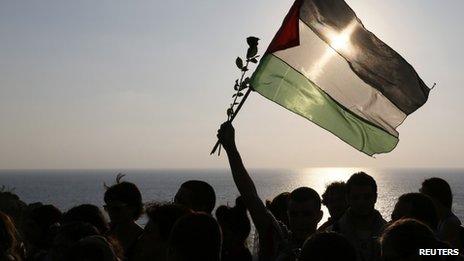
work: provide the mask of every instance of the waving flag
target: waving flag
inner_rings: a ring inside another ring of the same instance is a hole
[[[369,155],[391,151],[397,144],[399,135],[396,129],[408,115],[416,110],[426,102],[430,90],[419,77],[411,65],[405,61],[402,57],[365,28],[352,9],[342,0],[297,0],[293,5],[279,30],[270,44],[252,78],[252,86],[258,93],[324,128],[355,148]]]

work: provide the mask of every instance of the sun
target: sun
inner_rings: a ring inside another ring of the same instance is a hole
[[[350,22],[350,23],[341,31],[329,30],[324,36],[328,38],[328,45],[325,51],[319,59],[315,62],[311,68],[308,73],[313,81],[316,81],[320,75],[324,72],[325,67],[332,57],[333,57],[339,53],[343,55],[355,55],[355,49],[351,43],[350,39],[357,25],[356,20]]]
[[[341,34],[335,35],[334,36],[330,38],[330,44],[332,47],[333,48],[338,51],[345,51],[349,50],[349,46],[350,44],[349,42],[350,38],[348,34],[342,33]]]
[[[335,50],[339,52],[347,52],[351,51],[352,48],[350,40],[351,36],[353,33],[356,27],[357,23],[355,21],[351,21],[345,29],[340,32],[332,32],[328,34],[329,42],[330,46]]]

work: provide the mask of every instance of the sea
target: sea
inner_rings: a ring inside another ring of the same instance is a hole
[[[114,185],[117,174],[121,173],[125,175],[122,180],[134,182],[141,190],[144,203],[154,202],[167,202],[172,201],[176,192],[182,183],[188,180],[194,179],[207,181],[214,187],[217,197],[217,205],[234,205],[235,199],[239,194],[233,181],[230,171],[226,169],[208,170],[197,169],[193,170],[125,169],[108,169],[88,170],[0,170],[0,189],[4,191],[10,191],[16,194],[26,203],[41,202],[45,204],[52,204],[64,211],[79,204],[88,203],[103,206],[103,195],[105,191],[105,185]],[[319,194],[323,193],[326,186],[335,181],[346,181],[352,173],[363,171],[374,177],[378,186],[378,198],[376,207],[386,220],[390,220],[390,216],[398,197],[404,193],[413,192],[418,192],[423,180],[432,177],[440,177],[448,181],[454,194],[453,211],[464,222],[464,169],[446,169],[414,168],[390,169],[352,168],[309,168],[305,169],[252,169],[248,171],[254,181],[259,194],[262,199],[271,199],[282,192],[289,191],[301,186],[308,186],[316,190]],[[329,218],[327,209],[323,208],[324,216],[320,224]],[[142,218],[140,222],[144,223],[146,219]]]

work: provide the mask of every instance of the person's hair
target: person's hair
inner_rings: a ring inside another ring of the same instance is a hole
[[[156,203],[152,203],[147,206],[146,210],[146,214],[149,219],[149,222],[156,224],[160,235],[163,240],[168,241],[171,231],[176,221],[183,216],[192,212],[187,207],[176,204],[168,203],[162,204]]]
[[[322,208],[321,207],[321,200],[319,195],[314,189],[307,187],[299,187],[291,192],[289,198],[292,201],[300,203],[311,200],[315,202],[318,209]]]
[[[181,187],[191,191],[192,195],[190,199],[192,206],[193,210],[198,211],[202,208],[206,207],[205,212],[210,213],[212,212],[215,206],[216,202],[216,195],[214,190],[212,186],[205,181],[195,180],[190,180],[183,183]]]
[[[342,195],[343,196],[345,195],[346,191],[346,186],[345,182],[332,182],[326,187],[325,191],[322,195],[322,204],[326,206],[327,206],[329,199],[330,198],[332,194],[337,193]]]
[[[0,187],[0,211],[9,216],[12,220],[15,225],[19,227],[20,225],[21,219],[24,212],[27,207],[27,204],[20,200],[19,196],[10,191],[7,191],[4,186]]]
[[[18,238],[18,233],[13,222],[12,221],[9,216],[0,211],[0,260],[7,256],[12,256],[16,260],[22,260],[21,255],[22,257],[21,250],[21,244]]]
[[[179,261],[198,260],[219,261],[221,256],[221,231],[219,226],[215,219],[209,215],[202,212],[195,212],[187,215],[179,219],[175,224],[172,230],[168,243],[168,258],[175,256]]]
[[[288,192],[283,192],[276,196],[272,201],[268,200],[266,202],[266,207],[269,209],[276,219],[282,222],[286,225],[288,226],[288,217],[287,213],[289,197],[290,197],[290,193]]]
[[[246,240],[250,232],[251,228],[251,224],[247,214],[247,210],[245,205],[241,197],[236,198],[236,204],[234,207],[230,207],[223,205],[217,208],[215,213],[217,220],[221,227],[228,227],[241,243],[245,243]]]
[[[61,223],[62,219],[62,212],[56,207],[52,205],[43,205],[40,203],[30,205],[30,210],[27,215],[27,219],[33,221],[39,230],[40,234],[39,238],[27,238],[28,241],[33,244],[37,247],[43,249],[48,249],[50,248],[56,233],[56,227]]]
[[[393,250],[396,257],[401,258],[406,258],[419,255],[419,249],[425,249],[448,248],[445,243],[438,241],[429,227],[418,220],[412,219],[400,219],[389,226],[385,229],[380,240],[383,250],[387,244],[388,245],[388,249]],[[442,260],[431,257],[425,257],[421,260]]]
[[[432,199],[428,196],[424,194],[420,193],[407,193],[399,196],[398,202],[406,203],[410,206],[410,211],[407,216],[401,217],[392,217],[392,219],[395,218],[395,220],[401,218],[412,218],[420,221],[428,225],[432,230],[436,229],[438,222],[438,218]]]
[[[119,201],[124,203],[130,206],[136,208],[133,215],[133,219],[136,220],[140,217],[143,211],[143,207],[142,196],[138,188],[134,183],[124,181],[118,183],[111,186],[105,191],[104,198],[105,203],[109,204],[107,203],[114,201]]]
[[[440,178],[434,177],[424,180],[422,184],[422,188],[421,192],[427,195],[441,203],[444,206],[449,209],[451,209],[452,205],[452,192],[450,187],[448,183],[444,180]]]
[[[68,210],[63,216],[63,223],[78,222],[83,222],[88,223],[94,226],[102,235],[106,233],[109,229],[108,221],[102,212],[97,206],[89,204],[81,204],[83,205],[76,206]]]
[[[374,193],[377,193],[377,186],[376,182],[373,177],[369,175],[364,172],[359,172],[352,175],[351,176],[346,183],[346,193],[349,194],[353,186],[369,186],[373,189]]]
[[[66,260],[73,261],[80,261],[84,260],[89,261],[115,261],[119,260],[117,255],[112,245],[105,237],[101,236],[89,236],[80,240],[73,246],[69,250],[66,254]]]
[[[314,234],[309,238],[304,243],[298,260],[305,261],[317,261],[334,260],[355,261],[357,260],[356,251],[354,247],[345,237],[340,234],[333,232],[323,232]]]
[[[73,223],[68,223],[61,226],[59,230],[58,235],[65,237],[68,241],[72,242],[76,242],[83,238],[87,237],[88,236],[98,235],[100,234],[98,230],[92,225],[88,223],[82,222],[71,222]]]
[[[71,222],[73,223],[68,223],[61,226],[56,236],[56,243],[51,247],[50,254],[53,260],[68,260],[64,258],[68,255],[73,245],[77,243],[80,240],[86,237],[99,235],[99,231],[95,227],[88,223],[80,222]]]
[[[60,223],[62,218],[62,212],[56,207],[52,205],[40,205],[38,206],[33,208],[30,212],[28,216],[28,218],[32,220],[37,224],[44,230],[48,229],[51,225],[58,223]]]

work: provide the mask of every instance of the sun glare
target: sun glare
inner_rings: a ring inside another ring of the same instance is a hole
[[[326,167],[322,168],[312,168],[306,169],[302,172],[308,175],[317,175],[319,179],[320,179],[325,183],[329,183],[335,181],[342,181],[346,180],[354,173],[361,170],[360,168],[351,168],[335,167],[331,168],[329,167]]]
[[[360,171],[371,171],[365,168],[360,168],[350,167],[352,168],[335,167],[331,168],[327,167],[321,168],[309,168],[303,169],[299,171],[301,173],[300,177],[299,184],[309,186],[322,193],[327,185],[335,181],[346,181],[353,174]]]
[[[342,52],[346,52],[351,50],[351,46],[350,39],[353,32],[357,24],[356,21],[352,21],[345,29],[340,32],[334,32],[329,35],[330,46],[336,50]]]
[[[350,40],[352,34],[356,26],[356,20],[352,21],[346,28],[340,32],[329,32],[328,35],[330,48],[329,45],[326,50],[320,58],[317,63],[314,64],[309,73],[315,82],[324,70],[327,64],[334,55],[338,55],[336,51],[343,53],[349,53],[354,51],[351,45]]]
[[[341,34],[331,37],[330,41],[330,45],[336,50],[343,51],[347,51],[349,48],[349,35],[342,33]]]

